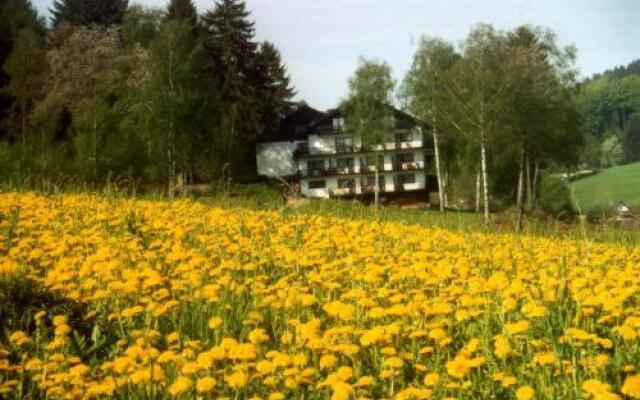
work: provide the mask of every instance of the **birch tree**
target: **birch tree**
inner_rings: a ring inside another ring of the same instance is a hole
[[[392,77],[391,68],[387,62],[361,59],[357,69],[349,80],[349,91],[347,99],[343,101],[342,107],[346,112],[346,119],[345,123],[347,131],[355,133],[361,138],[362,144],[368,150],[374,152],[376,160],[374,171],[375,175],[374,194],[374,202],[376,209],[379,205],[379,158],[383,151],[385,138],[393,132],[394,122],[392,111],[390,106],[395,83]]]
[[[499,116],[504,107],[504,95],[508,88],[509,84],[504,75],[505,39],[504,35],[498,32],[490,25],[479,25],[471,31],[463,45],[463,55],[453,68],[451,78],[446,86],[448,106],[443,111],[445,117],[457,133],[469,140],[476,143],[479,149],[480,167],[483,191],[484,219],[485,223],[490,222],[490,185],[488,167],[488,149],[501,128],[499,124]]]
[[[439,203],[440,211],[445,211],[446,197],[444,184],[441,157],[441,138],[448,122],[444,115],[445,99],[445,90],[444,86],[448,84],[446,75],[453,66],[459,57],[456,53],[452,45],[440,39],[423,37],[414,57],[412,66],[405,78],[401,90],[401,95],[408,104],[408,108],[412,114],[430,124],[433,138],[436,173],[438,185]]]

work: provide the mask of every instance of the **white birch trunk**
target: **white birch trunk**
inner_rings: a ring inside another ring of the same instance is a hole
[[[481,137],[481,166],[483,181],[483,189],[484,211],[484,220],[485,224],[488,224],[490,220],[489,207],[489,187],[487,167],[486,153],[486,149],[485,136],[483,131]]]
[[[440,165],[440,163],[438,137],[437,130],[434,124],[433,129],[434,154],[436,167],[436,171],[438,187],[439,203],[439,208],[441,212],[445,212],[445,205],[443,184]]]
[[[480,210],[481,196],[481,175],[480,170],[479,168],[476,172],[476,184],[475,205],[475,211],[477,214]]]
[[[516,230],[520,232],[522,228],[523,217],[524,211],[524,189],[525,169],[526,149],[523,145],[521,152],[519,167],[519,173],[517,193],[517,200],[518,218]]]

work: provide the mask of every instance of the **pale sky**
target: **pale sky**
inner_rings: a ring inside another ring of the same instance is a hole
[[[370,0],[246,0],[247,6],[255,23],[257,40],[270,40],[279,48],[298,94],[296,98],[306,100],[310,105],[322,110],[333,107],[346,95],[348,78],[357,66],[359,57],[372,58],[387,61],[392,66],[395,77],[399,83],[411,64],[418,40],[422,35],[436,36],[457,44],[466,36],[472,26],[478,23],[490,23],[499,29],[508,30],[524,23],[549,28],[556,33],[560,45],[574,44],[578,50],[577,66],[584,77],[640,58],[640,0]],[[130,3],[164,7],[165,0],[131,0]],[[194,0],[200,12],[212,8],[215,0]],[[45,14],[52,0],[33,0],[41,13]]]

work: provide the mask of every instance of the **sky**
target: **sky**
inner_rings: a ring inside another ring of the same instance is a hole
[[[577,49],[577,66],[584,77],[640,58],[640,0],[380,0],[245,0],[255,24],[257,40],[269,40],[277,46],[287,67],[298,98],[321,110],[336,106],[347,94],[349,77],[355,70],[361,57],[387,61],[392,67],[395,79],[399,83],[410,66],[420,37],[424,35],[442,38],[456,45],[464,39],[472,27],[479,23],[489,23],[501,30],[510,30],[519,25],[526,24],[548,28],[555,32],[560,46],[575,45]],[[167,0],[129,0],[146,6],[164,7]],[[213,7],[215,0],[194,0],[200,13]],[[33,0],[40,12],[45,15],[52,0]]]

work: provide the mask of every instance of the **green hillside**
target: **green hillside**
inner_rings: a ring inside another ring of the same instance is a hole
[[[640,206],[640,162],[614,167],[602,171],[596,175],[573,182],[570,185],[575,197],[577,204],[583,212],[587,211],[597,206],[605,206],[612,202],[617,203],[622,201],[631,206]]]

